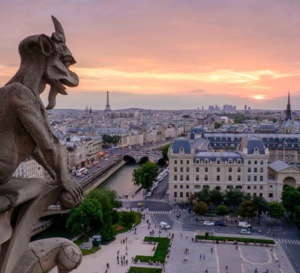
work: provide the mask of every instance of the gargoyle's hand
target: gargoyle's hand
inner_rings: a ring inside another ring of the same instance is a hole
[[[64,187],[65,191],[61,194],[60,201],[63,206],[67,208],[71,208],[81,203],[82,203],[83,191],[83,189],[75,182],[69,179],[67,179],[62,181],[62,186]]]

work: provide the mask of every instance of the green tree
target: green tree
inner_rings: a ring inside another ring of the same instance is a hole
[[[205,188],[204,187],[201,191],[197,192],[197,199],[200,201],[202,201],[206,203],[208,207],[210,203],[210,198],[209,189]]]
[[[296,206],[294,212],[293,219],[295,223],[298,228],[300,227],[300,206]]]
[[[69,213],[67,224],[67,228],[75,235],[83,234],[87,240],[87,234],[90,229],[100,229],[102,222],[103,222],[102,207],[98,200],[91,198],[85,198],[83,204],[72,209]]]
[[[168,155],[168,150],[170,146],[171,145],[167,145],[163,147],[162,150],[163,159],[166,161],[168,161],[169,160]]]
[[[263,212],[264,213],[268,212],[269,208],[269,205],[267,201],[262,197],[258,196],[254,196],[252,200],[253,205],[255,206],[256,212],[258,216],[259,220],[259,224],[260,223],[260,219]]]
[[[216,207],[223,203],[224,201],[224,195],[220,190],[214,189],[209,192],[210,200],[210,202],[216,206]]]
[[[224,220],[224,216],[227,215],[228,215],[229,211],[227,206],[225,205],[219,205],[216,210],[217,215],[223,216],[223,220]]]
[[[235,116],[234,121],[235,124],[240,124],[244,122],[245,118],[245,116],[241,114],[239,114]]]
[[[116,192],[112,190],[108,189],[96,189],[92,191],[85,197],[88,199],[95,199],[102,205],[103,222],[99,229],[103,241],[107,241],[112,239],[114,236],[113,224],[114,212],[113,208],[116,207],[116,200],[115,202],[116,196]]]
[[[247,200],[243,202],[240,208],[239,212],[242,217],[247,217],[248,219],[253,218],[256,214],[256,208],[252,201],[251,200]]]
[[[295,187],[285,186],[282,192],[282,198],[281,196],[282,202],[282,203],[287,212],[291,213],[290,214],[290,217],[293,217],[293,214],[295,210],[295,207],[300,205],[300,193],[299,189],[293,188]]]
[[[282,204],[283,203],[277,202],[270,202],[269,205],[269,215],[270,217],[275,219],[276,220],[280,219],[284,216],[285,212],[285,210]]]
[[[194,205],[193,210],[195,213],[201,217],[201,216],[206,214],[206,212],[207,214],[209,210],[207,204],[205,202],[201,201],[198,202]]]
[[[225,198],[226,202],[225,202],[227,206],[232,206],[233,208],[233,210],[237,207],[241,205],[244,199],[244,193],[239,190],[235,189],[231,189],[231,190],[225,192]]]
[[[157,164],[156,164],[149,161],[144,164],[133,171],[133,181],[135,185],[141,185],[142,187],[143,188],[149,190],[153,184],[157,176],[158,168]]]
[[[215,122],[214,125],[214,129],[219,129],[222,125],[223,124],[219,122]]]

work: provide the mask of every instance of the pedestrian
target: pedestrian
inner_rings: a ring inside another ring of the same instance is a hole
[[[188,239],[188,235],[186,235],[186,239]]]
[[[200,261],[202,259],[202,255],[200,253],[199,258],[200,256]]]
[[[211,253],[213,253],[213,248],[211,246]]]
[[[228,269],[228,265],[225,265],[225,269],[227,270]]]
[[[203,258],[205,261],[205,254],[203,254]]]
[[[191,241],[192,239],[192,244],[194,242],[194,238],[192,236]]]
[[[182,238],[182,233],[180,233],[180,237]]]

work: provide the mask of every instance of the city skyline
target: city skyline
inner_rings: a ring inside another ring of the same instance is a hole
[[[292,110],[299,110],[300,98],[300,53],[298,49],[300,42],[300,30],[298,26],[300,22],[300,2],[292,1],[241,1],[235,0],[195,1],[191,0],[183,1],[98,1],[94,0],[86,1],[25,1],[18,0],[1,3],[0,13],[2,21],[0,28],[1,35],[0,52],[0,86],[4,85],[17,71],[19,64],[19,56],[17,49],[19,42],[27,36],[43,33],[50,36],[54,30],[50,15],[56,16],[64,28],[68,45],[77,62],[72,68],[79,76],[80,84],[76,89],[67,88],[68,96],[58,96],[56,108],[84,109],[86,105],[95,109],[104,110],[106,103],[106,91],[110,91],[110,102],[112,110],[136,107],[148,109],[193,109],[217,105],[231,104],[242,110],[245,104],[253,109],[271,109],[284,110],[287,102],[287,95],[290,90]],[[45,102],[49,92],[43,92],[42,98]]]

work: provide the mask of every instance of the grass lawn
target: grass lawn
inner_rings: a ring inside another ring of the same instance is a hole
[[[129,273],[162,273],[162,269],[158,268],[151,268],[135,267],[130,267],[129,269]]]
[[[238,237],[214,236],[196,235],[196,240],[204,240],[219,241],[221,242],[227,240],[225,241],[229,241],[233,242],[234,241],[242,243],[246,243],[263,244],[274,245],[275,243],[275,241],[271,239],[264,239],[250,238]]]
[[[156,242],[158,243],[155,251],[153,256],[143,256],[137,255],[134,260],[137,261],[146,262],[151,261],[155,262],[157,261],[161,262],[165,262],[170,242],[170,240],[169,238],[157,237],[145,237],[144,240],[144,242]]]

